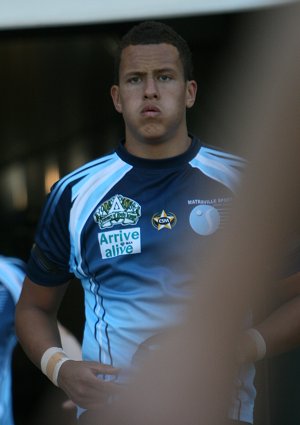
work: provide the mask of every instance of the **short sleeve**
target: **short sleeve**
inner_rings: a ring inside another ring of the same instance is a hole
[[[70,245],[69,222],[71,203],[71,192],[69,186],[63,184],[63,181],[59,181],[52,189],[46,200],[38,225],[35,237],[35,241],[30,256],[27,267],[27,275],[33,282],[47,286],[55,286],[64,283],[73,278],[73,274],[70,270],[69,264],[70,262]]]

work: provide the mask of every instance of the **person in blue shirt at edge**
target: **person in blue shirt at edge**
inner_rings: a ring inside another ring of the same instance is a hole
[[[190,297],[191,285],[198,273],[200,260],[204,262],[208,246],[225,224],[232,199],[237,188],[245,162],[241,157],[205,145],[187,131],[186,110],[194,105],[198,85],[192,75],[191,53],[185,41],[170,26],[154,21],[147,21],[133,27],[122,39],[116,61],[116,82],[110,89],[114,107],[123,117],[125,125],[125,137],[113,152],[86,164],[59,180],[52,188],[39,221],[22,292],[16,311],[17,334],[27,355],[78,407],[79,424],[90,424],[89,413],[99,409],[118,391],[126,373],[149,350],[158,343],[155,337],[183,320],[187,301]],[[253,411],[255,395],[253,362],[291,348],[299,343],[299,326],[295,321],[295,313],[300,310],[300,301],[296,298],[287,302],[254,328],[250,321],[239,346],[240,384],[234,393],[227,422],[235,425],[253,422]],[[85,325],[82,349],[84,361],[73,361],[62,351],[56,316],[69,282],[75,276],[81,280],[85,295]]]
[[[15,306],[19,298],[26,272],[26,265],[24,261],[18,258],[5,256],[0,255],[0,348],[0,362],[1,366],[0,371],[0,424],[7,425],[14,425],[12,391],[12,355],[17,342],[15,331]],[[74,359],[80,360],[81,356],[81,348],[79,343],[75,337],[63,326],[59,322],[59,330],[65,351]]]
[[[11,425],[14,423],[13,416],[12,391],[12,357],[14,348],[17,342],[15,331],[15,306],[20,295],[23,281],[25,276],[25,263],[19,259],[0,256],[0,341],[0,359],[1,363],[0,374],[0,423]]]

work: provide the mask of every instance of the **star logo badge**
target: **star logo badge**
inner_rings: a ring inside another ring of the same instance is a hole
[[[164,228],[169,229],[171,230],[175,225],[177,221],[175,214],[171,213],[165,213],[167,212],[163,209],[161,213],[155,213],[152,217],[151,221],[153,226],[158,230],[160,230]]]

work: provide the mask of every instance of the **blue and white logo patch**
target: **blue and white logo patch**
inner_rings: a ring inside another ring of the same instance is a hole
[[[193,230],[198,234],[202,236],[206,236],[215,233],[220,226],[220,215],[218,210],[214,207],[210,205],[198,205],[191,211],[189,219],[190,224]]]
[[[103,232],[98,234],[98,237],[102,259],[106,259],[115,257],[125,255],[137,254],[141,252],[141,236],[139,227],[135,227],[127,230],[122,229]]]

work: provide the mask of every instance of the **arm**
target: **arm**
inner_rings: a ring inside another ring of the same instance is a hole
[[[283,353],[293,349],[300,345],[300,272],[278,282],[274,289],[277,307],[262,321],[254,326],[259,331],[266,343],[266,356],[269,357]],[[243,335],[241,339],[240,348],[242,352],[241,357],[243,361],[256,361],[256,350],[254,341],[247,335]]]
[[[17,335],[24,350],[33,363],[40,368],[40,364],[43,353],[50,347],[62,347],[59,329],[57,319],[57,313],[68,284],[52,287],[46,287],[38,285],[26,278],[24,282],[22,292],[16,308],[16,329]],[[106,365],[95,362],[88,362],[72,360],[68,360],[61,366],[58,377],[58,385],[74,403],[86,408],[99,408],[99,405],[107,400],[108,395],[117,391],[117,385],[110,382],[105,382],[97,378],[97,374],[117,374],[118,370]]]
[[[57,319],[57,313],[68,284],[54,287],[47,287],[35,284],[27,278],[25,279],[20,297],[16,307],[16,332],[20,342],[25,352],[34,364],[39,368],[41,358],[46,349],[52,346],[61,347],[61,342]]]

